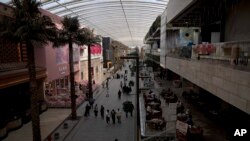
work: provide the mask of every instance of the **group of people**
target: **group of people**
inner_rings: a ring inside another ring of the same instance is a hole
[[[117,124],[118,122],[120,125],[121,121],[121,112],[119,108],[118,108],[116,112],[113,108],[110,112],[107,108],[105,115],[107,125],[108,124],[110,123],[110,119],[111,119],[113,124],[115,124],[116,122],[116,118],[117,120]]]
[[[130,82],[128,86],[127,87],[126,80],[128,79],[125,79],[123,83],[123,81],[120,81],[120,86],[122,90],[123,93],[125,93],[129,94],[132,90],[131,86],[133,85],[130,85]]]
[[[86,105],[84,115],[85,117],[89,117],[91,114],[92,111],[93,113],[95,118],[100,117],[109,125],[110,124],[121,124],[122,113],[121,109],[117,108],[118,109],[112,109],[104,108],[103,104],[99,106],[98,104],[94,103],[95,101],[96,100],[92,98],[88,99],[88,103]],[[127,75],[126,77],[127,69],[125,73],[126,74],[114,74],[113,76],[118,76],[115,78],[120,79],[125,79],[121,81],[120,87],[121,87],[118,91],[118,98],[121,99],[121,94],[122,96],[124,85],[126,88]],[[112,76],[110,77],[109,77],[102,83],[102,87],[106,89],[107,91],[106,97],[109,97],[109,83],[112,78]],[[128,114],[129,112],[132,118],[133,113],[133,109],[128,111],[123,111],[126,113],[126,117],[128,117]],[[118,141],[118,139],[115,139],[115,141]]]
[[[116,111],[113,109],[110,111],[108,108],[105,113],[105,109],[103,105],[101,105],[100,110],[101,118],[103,119],[105,118],[107,124],[109,124],[112,119],[112,123],[114,124],[116,123],[116,119],[117,119],[117,123],[121,123],[121,114],[122,114],[119,108]],[[91,104],[88,104],[91,102],[87,103],[86,108],[85,106],[85,111],[84,115],[85,117],[89,117],[90,115],[90,111],[93,107],[92,108]],[[94,112],[94,116],[97,117],[98,115],[99,110],[97,104],[95,104],[93,111]]]

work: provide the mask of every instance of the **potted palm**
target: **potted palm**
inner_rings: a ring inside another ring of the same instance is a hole
[[[0,140],[6,137],[7,135],[7,127],[6,129],[7,121],[6,123],[5,117],[0,117]]]
[[[129,82],[129,86],[134,86],[134,81],[130,80]]]

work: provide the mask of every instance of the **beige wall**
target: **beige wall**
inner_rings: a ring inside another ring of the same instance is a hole
[[[102,78],[102,64],[100,59],[99,58],[97,59],[92,59],[91,61],[91,65],[94,69],[94,75],[93,80],[97,81],[95,82],[98,83],[100,84],[102,79],[101,76]],[[81,61],[80,64],[80,68],[79,77],[81,77],[81,70],[83,73],[83,80],[88,80],[88,62],[86,59],[85,61]],[[98,72],[96,72],[96,67],[98,67]],[[80,79],[81,81],[81,78]]]
[[[0,3],[0,15],[4,15],[10,17],[12,17],[13,11],[12,7],[9,6],[4,4]]]
[[[176,73],[195,84],[204,89],[210,92],[216,96],[229,103],[249,114],[250,114],[250,72],[242,71],[218,65],[206,63],[199,61],[192,61],[167,57],[166,60],[166,64],[167,68]]]
[[[183,11],[193,2],[198,1],[196,0],[169,0],[169,2],[167,6],[167,21],[168,23],[174,18],[177,16]]]

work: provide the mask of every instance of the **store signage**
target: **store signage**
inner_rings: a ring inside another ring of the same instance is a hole
[[[57,69],[59,69],[60,74],[65,74],[66,70],[67,70],[67,66],[61,66]]]

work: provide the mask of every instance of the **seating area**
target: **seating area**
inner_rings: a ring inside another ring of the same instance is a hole
[[[166,126],[166,122],[163,116],[162,115],[161,101],[151,90],[147,93],[145,93],[143,94],[144,104],[146,111],[146,126],[150,128],[150,129],[159,130],[163,130]]]
[[[198,108],[198,110],[202,112],[207,117],[215,121],[220,121],[222,120],[223,112],[218,110],[219,109],[218,98],[214,97],[215,96],[210,96],[204,93],[202,95],[194,92],[192,89],[185,89],[182,94],[182,96],[185,100],[193,105]],[[209,102],[211,101],[215,101],[213,103]]]
[[[167,104],[170,103],[176,103],[178,100],[178,96],[177,98],[176,93],[175,95],[171,89],[166,90],[164,89],[163,89],[160,94],[164,99]]]
[[[177,138],[181,141],[202,141],[203,139],[203,128],[198,125],[195,125],[195,123],[193,121],[191,112],[189,108],[184,107],[184,105],[174,92],[169,88],[168,90],[163,89],[160,94],[165,100],[166,104],[172,103],[176,103],[176,117],[177,121],[182,123],[183,125],[187,126],[186,133],[183,133],[183,130],[182,132],[177,129]],[[182,96],[185,97],[191,97],[191,95],[188,93],[184,92]],[[196,96],[192,94],[193,99],[194,98],[197,97]]]

